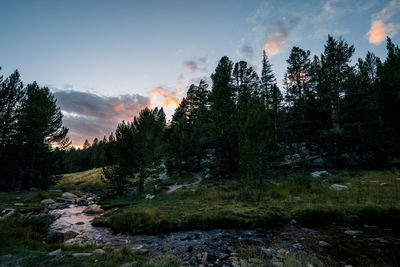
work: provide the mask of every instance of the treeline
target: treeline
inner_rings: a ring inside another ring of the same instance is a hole
[[[32,187],[47,187],[57,179],[57,165],[58,158],[55,157],[52,146],[57,145],[61,148],[67,147],[70,143],[68,138],[66,137],[68,129],[62,126],[62,115],[60,109],[56,104],[56,100],[47,87],[39,87],[36,82],[24,86],[17,70],[7,78],[0,77],[0,160],[1,164],[0,173],[0,189],[24,189]]]
[[[400,150],[400,49],[387,39],[387,59],[382,63],[380,59],[370,52],[353,66],[350,61],[356,49],[343,40],[328,36],[323,53],[311,59],[311,52],[294,46],[287,61],[283,92],[279,88],[267,56],[264,52],[260,77],[245,61],[234,63],[227,57],[222,57],[211,77],[211,91],[203,80],[199,85],[192,85],[176,110],[170,124],[165,126],[163,111],[144,109],[132,123],[122,123],[117,127],[114,145],[105,155],[112,158],[104,168],[105,180],[109,182],[117,193],[122,193],[128,182],[128,177],[134,177],[138,172],[140,178],[139,191],[143,191],[143,179],[148,175],[147,171],[158,168],[162,159],[170,175],[203,170],[216,179],[243,179],[248,187],[262,185],[274,169],[291,163],[340,168],[351,166],[373,167],[385,165],[390,160],[398,159]]]

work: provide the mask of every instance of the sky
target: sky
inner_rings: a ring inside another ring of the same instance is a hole
[[[119,122],[131,120],[144,107],[164,106],[168,119],[190,85],[203,79],[210,83],[210,76],[222,56],[227,56],[233,61],[245,60],[259,72],[261,67],[262,51],[266,50],[280,85],[286,69],[286,61],[293,45],[311,51],[311,55],[321,55],[329,33],[336,38],[340,37],[356,48],[352,65],[369,50],[382,59],[386,58],[385,37],[391,37],[395,44],[399,44],[400,16],[400,0],[331,0],[309,1],[221,0],[217,1],[165,0],[130,1],[74,0],[0,0],[0,57],[1,75],[7,76],[18,69],[25,84],[35,81],[40,85],[49,87],[56,97],[64,116],[63,123],[69,130],[69,136],[75,146],[82,145],[85,139],[92,140],[96,137],[100,139],[114,131]]]

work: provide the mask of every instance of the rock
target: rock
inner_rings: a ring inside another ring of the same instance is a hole
[[[137,190],[133,190],[126,193],[128,194],[126,195],[130,196],[137,195],[139,192]]]
[[[77,232],[70,230],[64,233],[64,240],[68,240],[73,238],[77,236],[78,234]]]
[[[5,215],[0,216],[0,220],[3,219],[7,218],[7,217],[11,216],[15,213],[15,209],[11,208],[7,208],[5,209],[0,213]]]
[[[102,249],[97,249],[92,252],[95,254],[103,254],[106,252]]]
[[[40,191],[40,189],[35,187],[30,187],[29,190],[32,191]]]
[[[283,263],[281,262],[274,261],[273,263],[272,261],[272,265],[278,267],[283,267]]]
[[[336,184],[332,184],[330,187],[330,189],[333,189],[339,191],[344,191],[348,189],[348,187],[344,185]]]
[[[388,184],[384,182],[379,185],[382,187],[388,185]]]
[[[16,197],[16,200],[20,200],[22,198],[20,197]]]
[[[330,173],[326,171],[314,171],[316,172],[312,172],[311,175],[314,179],[315,178],[326,176],[330,176]]]
[[[262,249],[262,251],[266,256],[271,258],[274,254],[275,250],[271,248],[265,249],[266,248]]]
[[[155,195],[147,194],[145,198],[146,199],[152,199],[156,196]]]
[[[49,253],[48,254],[49,256],[56,257],[60,257],[62,254],[62,250],[60,249],[58,249]]]
[[[319,241],[318,244],[320,247],[328,248],[332,248],[332,245],[325,241]]]
[[[43,199],[41,202],[41,204],[47,205],[52,204],[53,204],[56,202],[52,199]]]
[[[76,200],[75,198],[75,203],[80,206],[87,206],[88,204],[88,203],[87,199],[83,198],[77,198]]]
[[[100,214],[104,213],[104,210],[100,208],[101,207],[95,204],[89,206],[83,210],[83,213],[90,214]]]
[[[74,199],[78,197],[74,194],[67,192],[64,193],[60,196],[65,199]]]
[[[50,189],[49,192],[63,193],[61,192],[64,192],[60,189]]]
[[[203,264],[207,263],[208,255],[208,254],[209,253],[205,252],[202,254],[201,261]]]
[[[348,230],[344,232],[346,235],[357,236],[363,234],[363,231],[359,230]]]
[[[92,253],[73,253],[72,256],[75,257],[87,257],[92,256]]]
[[[220,253],[218,256],[219,259],[221,260],[227,258],[229,255],[225,253]]]
[[[291,225],[296,225],[299,223],[295,220],[293,218],[290,222]]]
[[[133,245],[131,248],[131,250],[137,251],[143,248],[143,245],[139,244],[135,244],[137,245]]]
[[[289,253],[289,251],[285,249],[282,248],[278,250],[277,253],[276,257],[279,258],[283,259],[286,258],[286,257]]]
[[[303,250],[304,248],[304,246],[303,245],[299,243],[296,243],[292,245],[293,248],[299,250]]]
[[[15,206],[24,206],[24,203],[14,203]]]
[[[372,240],[377,241],[383,244],[387,244],[390,242],[382,238],[375,238]]]
[[[260,265],[263,264],[263,261],[259,259],[255,258],[251,258],[247,260],[249,261],[248,262],[252,264]]]

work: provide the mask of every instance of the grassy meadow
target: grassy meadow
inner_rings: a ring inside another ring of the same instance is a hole
[[[105,192],[106,188],[100,178],[101,169],[65,175],[54,188],[79,194],[92,190],[104,193],[100,205],[107,210],[114,210],[94,220],[96,224],[110,227],[117,231],[151,234],[178,230],[265,226],[295,219],[302,224],[317,224],[334,222],[353,223],[395,224],[400,222],[400,176],[397,171],[387,170],[332,171],[332,176],[313,178],[307,176],[308,182],[304,184],[304,177],[291,172],[284,173],[265,182],[264,186],[255,187],[249,193],[242,181],[216,180],[204,179],[196,186],[185,186],[172,193],[167,193],[169,186],[178,183],[185,183],[186,179],[192,182],[196,180],[191,175],[185,179],[174,177],[160,182],[148,181],[146,192],[129,196],[109,197]],[[61,192],[32,192],[0,193],[0,209],[12,208],[16,210],[14,215],[0,221],[0,262],[5,266],[12,266],[16,265],[29,266],[40,261],[42,265],[95,266],[113,266],[129,262],[136,266],[178,266],[179,262],[172,260],[154,261],[143,255],[132,253],[128,248],[116,252],[111,248],[103,247],[105,254],[82,258],[73,258],[72,252],[92,252],[95,246],[68,246],[64,244],[47,244],[42,242],[47,228],[54,218],[34,215],[41,211],[45,206],[39,203],[42,199],[59,197]],[[335,183],[349,186],[347,191],[336,191],[328,187]],[[64,255],[57,258],[50,257],[47,253],[61,247]],[[145,199],[146,194],[155,194],[154,199]]]

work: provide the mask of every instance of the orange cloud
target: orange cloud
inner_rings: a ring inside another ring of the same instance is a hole
[[[381,44],[385,39],[387,35],[391,37],[395,35],[397,31],[399,25],[396,25],[392,23],[386,23],[390,18],[400,10],[400,0],[393,0],[388,3],[388,5],[379,12],[374,15],[374,19],[372,21],[370,29],[367,35],[370,43],[377,45]]]
[[[270,38],[264,46],[264,50],[267,51],[268,55],[271,56],[275,55],[280,53],[284,47],[286,43],[286,41],[280,38],[278,37],[280,36],[276,36],[271,38]]]
[[[180,98],[182,97],[182,90],[178,88],[169,88],[157,87],[152,89],[149,93],[150,93],[150,102],[149,107],[157,106],[160,105],[166,108],[177,108],[180,102]]]

